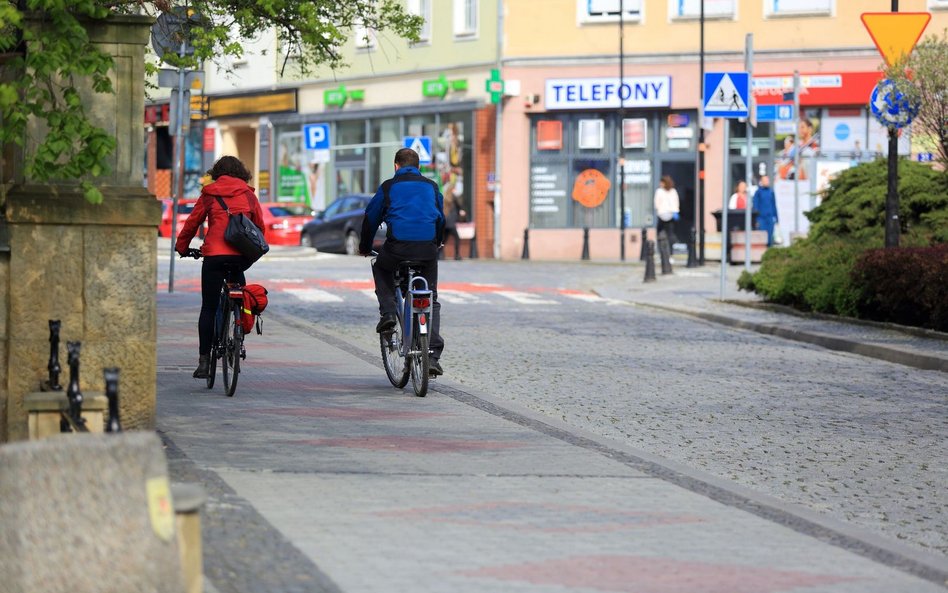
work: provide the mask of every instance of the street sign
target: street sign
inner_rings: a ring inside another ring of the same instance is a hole
[[[750,79],[748,72],[730,72],[726,73],[705,73],[704,85],[705,93],[703,100],[703,114],[707,117],[738,118],[747,118],[749,113]]]
[[[790,121],[794,119],[793,104],[773,104],[771,105],[757,105],[757,118],[758,122],[767,122]]]
[[[310,124],[304,125],[302,129],[306,150],[330,150],[329,123],[321,123],[319,124]]]
[[[931,19],[931,14],[926,12],[887,12],[883,13],[862,13],[861,19],[887,65],[891,67],[903,57],[911,53]]]
[[[431,140],[430,136],[421,136],[417,137],[405,137],[403,140],[403,147],[413,149],[419,156],[419,164],[424,165],[429,165],[432,163]]]
[[[877,120],[884,125],[898,129],[909,125],[918,112],[918,105],[913,105],[905,95],[899,90],[893,81],[886,79],[879,82],[871,94],[870,99],[870,107]]]

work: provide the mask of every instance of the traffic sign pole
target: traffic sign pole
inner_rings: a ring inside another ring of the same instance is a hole
[[[751,112],[746,121],[746,161],[745,182],[749,193],[753,179],[753,156],[752,152],[753,142],[753,135],[751,121]],[[745,202],[745,247],[744,268],[749,271],[751,266],[751,238],[752,206],[749,197]],[[749,79],[753,81],[753,34],[749,32],[746,36],[745,59],[745,69],[748,73]],[[753,110],[753,95],[751,90],[748,94],[748,106],[749,112]]]

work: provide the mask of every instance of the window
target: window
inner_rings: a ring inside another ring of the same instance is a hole
[[[948,0],[929,0],[928,5],[930,9],[948,9]]]
[[[377,41],[376,32],[372,29],[367,27],[362,24],[358,24],[354,26],[353,35],[356,48],[369,50],[377,47]]]
[[[736,4],[735,0],[669,0],[669,16],[673,19],[696,19],[701,17],[701,5],[704,4],[704,14],[705,18],[735,18]]]
[[[432,4],[432,0],[409,0],[408,5],[408,10],[410,14],[423,17],[424,23],[419,34],[420,39],[418,43],[427,43],[431,41]]]
[[[833,14],[833,0],[764,0],[764,11],[766,16],[787,16],[818,14],[825,15]]]
[[[604,120],[598,119],[584,119],[578,121],[578,149],[588,149],[601,150],[604,146]]]
[[[454,0],[454,35],[457,37],[470,37],[477,35],[478,25],[478,0]]]
[[[631,21],[641,21],[643,16],[643,0],[577,0],[579,17],[580,22],[611,22],[619,20],[620,10],[624,10],[623,19]]]

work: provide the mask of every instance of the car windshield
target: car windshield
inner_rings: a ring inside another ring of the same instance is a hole
[[[312,213],[305,205],[283,205],[281,206],[269,206],[270,213],[275,217],[294,216],[308,216]]]

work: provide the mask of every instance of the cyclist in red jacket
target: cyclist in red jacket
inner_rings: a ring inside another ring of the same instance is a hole
[[[219,195],[224,201],[231,214],[245,213],[265,234],[262,210],[253,188],[248,184],[253,176],[238,158],[231,156],[222,156],[208,172],[213,181],[203,187],[201,195],[178,236],[174,248],[183,257],[199,227],[207,219],[208,227],[201,250],[203,258],[202,275],[202,305],[198,323],[199,337],[199,363],[192,377],[205,379],[209,374],[209,356],[213,334],[213,326],[219,303],[220,289],[227,271],[231,271],[234,280],[245,283],[244,272],[252,263],[226,242],[223,235],[229,220],[229,215],[216,200]]]

